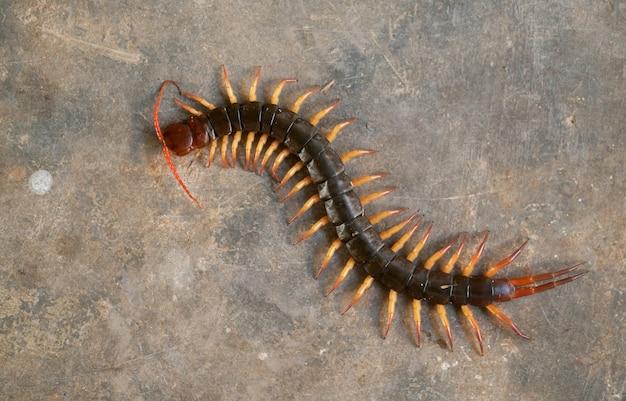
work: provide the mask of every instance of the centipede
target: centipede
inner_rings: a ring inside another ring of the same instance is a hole
[[[323,208],[324,215],[296,237],[295,245],[313,237],[324,228],[333,235],[314,274],[317,279],[327,269],[333,258],[342,247],[347,249],[347,260],[326,292],[326,296],[337,289],[354,269],[361,269],[363,278],[347,305],[340,310],[342,315],[358,303],[375,282],[388,292],[383,311],[381,335],[386,338],[395,316],[398,295],[407,296],[414,340],[419,348],[421,340],[423,304],[431,307],[442,328],[447,349],[453,350],[453,337],[446,306],[456,308],[474,339],[473,347],[480,355],[484,355],[483,335],[472,310],[481,309],[522,338],[529,339],[503,310],[499,304],[554,289],[582,277],[587,271],[580,269],[581,263],[549,272],[506,278],[494,277],[514,261],[529,241],[524,241],[512,252],[500,260],[478,268],[490,231],[480,234],[478,243],[462,265],[458,262],[468,240],[467,233],[455,235],[436,251],[426,255],[422,252],[433,231],[432,223],[426,224],[423,217],[404,208],[387,209],[374,213],[366,212],[365,207],[391,193],[395,188],[387,188],[359,194],[362,187],[384,178],[387,173],[375,173],[352,178],[345,166],[356,158],[374,154],[372,149],[353,149],[339,154],[332,144],[342,131],[354,122],[353,118],[341,121],[328,129],[320,128],[320,122],[340,104],[336,100],[307,118],[299,114],[304,102],[323,88],[314,85],[305,90],[288,106],[280,105],[280,97],[286,85],[296,83],[296,79],[280,79],[271,88],[267,102],[256,100],[262,68],[256,66],[249,82],[246,100],[240,103],[233,87],[226,66],[221,66],[221,85],[226,104],[219,106],[194,93],[181,90],[177,82],[165,79],[159,87],[153,109],[153,124],[164,158],[176,181],[190,200],[201,208],[201,204],[181,178],[172,156],[197,158],[206,152],[206,167],[216,164],[217,152],[223,168],[239,166],[262,176],[265,171],[276,182],[275,187],[280,201],[286,202],[302,191],[309,190],[313,193],[287,221],[293,223],[315,207]],[[173,100],[187,115],[184,120],[173,122],[161,129],[159,113],[164,95],[168,86],[174,87],[179,95]]]

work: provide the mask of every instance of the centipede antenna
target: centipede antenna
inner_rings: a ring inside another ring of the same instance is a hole
[[[296,245],[312,236],[322,228],[330,223],[328,216],[324,216],[317,221],[307,230],[298,235],[293,244]]]
[[[274,140],[266,150],[263,157],[260,165],[257,171],[258,175],[262,175],[266,165],[272,154],[273,154],[280,144],[279,140]]]
[[[304,165],[305,164],[300,161],[298,161],[290,168],[280,182],[274,189],[276,191],[280,190],[293,176],[301,170],[303,169]]]
[[[257,98],[257,88],[261,73],[261,66],[256,66],[254,74],[251,83],[248,97],[250,102],[256,102]]]
[[[236,131],[233,135],[233,140],[231,146],[231,162],[230,164],[231,168],[235,167],[237,164],[238,159],[237,155],[238,151],[238,147],[241,139],[242,133],[241,131]]]
[[[397,300],[397,292],[393,290],[389,290],[388,297],[386,312],[386,320],[382,332],[382,338],[386,338],[389,332],[393,319],[395,313],[395,309]]]
[[[160,126],[158,115],[161,103],[166,87],[171,84],[177,88],[180,95],[182,92],[176,82],[171,80],[164,80],[161,85],[158,92],[157,98],[154,105],[153,118],[153,123],[156,134],[162,146],[162,152],[165,158],[167,164],[174,177],[185,193],[197,206],[201,208],[199,201],[193,196],[179,175],[171,157],[170,151],[165,142]]]
[[[463,249],[465,244],[466,238],[464,235],[458,246],[456,251],[452,254],[446,265],[440,270],[444,273],[450,273],[453,269]]]
[[[228,136],[224,136],[222,137],[221,146],[221,157],[222,167],[224,168],[228,168],[229,166],[228,160],[227,158],[228,140]]]
[[[175,98],[174,101],[177,106],[193,115],[200,117],[203,113],[202,112],[183,102],[178,99]]]
[[[415,342],[417,347],[421,347],[421,300],[413,299],[411,303],[413,320],[414,320],[415,330]]]
[[[280,81],[279,81],[277,85],[273,91],[271,96],[270,99],[270,104],[277,105],[279,102],[279,98],[282,91],[284,87],[287,83],[295,83],[298,81],[295,79],[284,79]]]
[[[320,91],[320,87],[319,86],[315,86],[308,89],[303,93],[296,99],[290,108],[290,110],[294,113],[298,113],[304,101],[312,95],[319,92]]]
[[[370,155],[376,153],[376,150],[368,149],[357,149],[349,151],[348,151],[342,154],[340,158],[344,164],[355,158]]]
[[[350,125],[356,121],[356,118],[352,118],[347,120],[346,120],[339,123],[334,126],[325,136],[327,140],[331,143],[335,140],[342,130],[349,125]]]
[[[289,218],[288,223],[289,224],[293,223],[293,222],[304,214],[314,205],[320,201],[320,197],[319,194],[313,194],[303,205],[293,216]]]
[[[182,96],[196,102],[200,104],[204,107],[209,110],[212,110],[216,108],[216,106],[200,96],[196,94],[188,92],[182,92]]]
[[[353,306],[360,300],[365,293],[371,286],[374,281],[374,278],[370,276],[367,276],[356,291],[348,305],[341,311],[341,315],[343,315]]]
[[[255,133],[251,131],[252,132],[248,132],[246,139],[245,146],[245,164],[244,168],[247,170],[250,170],[251,157],[252,147],[255,137]]]
[[[256,145],[255,150],[253,161],[253,169],[257,169],[260,156],[261,153],[269,137],[268,133],[264,133],[260,136],[259,140]]]
[[[482,336],[480,328],[469,306],[467,305],[461,305],[461,309],[462,313],[469,323],[478,343],[479,347],[480,356],[484,355],[484,349]]]
[[[501,309],[494,304],[486,305],[487,310],[500,321],[507,326],[508,326],[519,336],[530,341],[530,337],[524,334],[514,323]]]
[[[309,120],[310,123],[314,126],[316,126],[321,120],[323,118],[340,104],[340,100],[335,100],[334,102],[325,108],[321,110],[312,116]]]
[[[306,176],[296,183],[293,188],[289,191],[287,195],[282,198],[281,197],[281,202],[285,202],[291,198],[296,194],[302,189],[312,184],[313,182],[310,176]]]
[[[495,275],[499,271],[507,266],[514,261],[521,252],[528,242],[528,240],[526,240],[515,250],[508,256],[496,263],[488,267],[484,275],[486,277],[491,277]]]
[[[486,242],[489,236],[489,231],[485,231],[485,235],[484,235],[483,239],[472,256],[470,260],[466,266],[461,270],[461,276],[469,277],[472,273],[484,250]]]
[[[429,225],[425,231],[421,238],[411,251],[406,257],[410,262],[414,262],[417,257],[423,248],[425,244],[430,236],[432,232],[433,225],[429,223]]]
[[[349,273],[354,267],[356,264],[355,260],[351,257],[350,257],[338,275],[333,284],[326,293],[326,296],[330,295],[333,291],[337,289],[345,279]]]
[[[230,104],[234,104],[237,103],[237,98],[234,92],[232,85],[230,81],[228,72],[225,66],[226,65],[222,65],[222,79],[225,93],[227,97]]]

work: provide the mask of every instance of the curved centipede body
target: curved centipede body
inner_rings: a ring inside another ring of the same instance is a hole
[[[355,120],[345,120],[325,132],[318,127],[321,120],[338,105],[336,101],[308,118],[298,114],[303,102],[321,88],[314,87],[305,91],[288,108],[278,104],[284,86],[296,80],[286,78],[278,82],[267,103],[257,101],[257,88],[260,76],[260,67],[255,70],[246,101],[239,103],[226,69],[222,67],[223,88],[228,103],[220,108],[195,94],[181,91],[174,81],[165,81],[161,84],[155,105],[153,117],[155,130],[167,163],[179,184],[192,201],[200,205],[179,176],[170,153],[183,157],[195,150],[207,149],[207,167],[212,164],[218,153],[223,167],[232,167],[237,164],[239,152],[243,146],[243,168],[262,174],[266,169],[278,183],[275,188],[287,193],[280,199],[286,202],[305,187],[316,187],[317,193],[309,198],[290,219],[290,223],[301,217],[314,206],[321,206],[326,214],[297,237],[295,243],[308,239],[325,226],[333,226],[337,235],[326,251],[316,277],[324,271],[340,247],[346,247],[350,256],[327,292],[328,295],[339,286],[353,269],[361,267],[367,275],[342,311],[342,315],[355,305],[375,281],[389,290],[382,332],[386,336],[393,320],[398,294],[405,294],[410,300],[415,330],[415,343],[420,346],[421,308],[423,302],[433,306],[446,334],[448,347],[452,349],[453,340],[445,305],[450,304],[459,307],[475,337],[478,351],[482,356],[484,349],[481,331],[470,307],[481,307],[521,337],[528,338],[500,308],[498,303],[543,292],[573,281],[586,273],[576,265],[552,272],[512,278],[494,278],[496,274],[513,262],[524,246],[525,242],[502,260],[485,267],[482,274],[474,274],[489,235],[487,231],[467,262],[454,272],[466,241],[466,235],[461,235],[432,254],[421,258],[421,252],[431,233],[432,225],[424,226],[415,214],[404,217],[401,221],[384,230],[378,226],[382,221],[404,213],[404,209],[385,210],[374,214],[367,214],[363,207],[393,191],[389,188],[359,195],[356,188],[385,177],[386,173],[377,173],[351,179],[344,166],[354,158],[374,153],[368,149],[357,149],[338,154],[331,144],[342,130]],[[176,104],[190,114],[188,120],[172,123],[161,131],[158,114],[165,89],[170,84],[177,88],[179,95],[198,104],[200,108],[175,99]],[[295,160],[280,179],[277,175],[291,159]],[[285,188],[301,172],[307,173],[290,188]],[[402,249],[414,242],[413,246],[403,254]]]

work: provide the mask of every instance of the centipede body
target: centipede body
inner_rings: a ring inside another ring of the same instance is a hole
[[[353,179],[346,170],[346,163],[356,157],[373,153],[368,149],[357,149],[340,154],[334,148],[332,143],[340,131],[352,123],[353,119],[343,121],[326,132],[319,128],[319,122],[338,105],[336,101],[308,118],[298,114],[303,102],[320,88],[315,87],[305,91],[289,108],[279,104],[279,97],[285,85],[295,81],[290,79],[280,80],[267,103],[258,101],[256,95],[260,72],[257,67],[246,101],[239,103],[225,68],[222,69],[227,105],[217,106],[194,94],[180,91],[176,83],[167,80],[161,85],[154,110],[154,125],[167,162],[175,177],[190,198],[198,203],[178,174],[170,154],[184,156],[195,150],[208,149],[208,166],[219,151],[223,167],[236,165],[240,146],[244,146],[245,168],[260,172],[267,168],[278,182],[277,189],[284,187],[301,170],[307,174],[291,188],[282,200],[287,200],[305,187],[312,186],[317,190],[290,219],[290,223],[301,217],[310,209],[320,205],[326,214],[297,238],[296,242],[307,239],[327,225],[335,228],[336,236],[327,251],[317,275],[322,273],[339,248],[345,247],[350,256],[329,291],[335,290],[357,265],[365,272],[365,278],[342,313],[358,302],[375,281],[389,290],[384,331],[385,337],[393,319],[398,294],[404,294],[410,299],[414,322],[416,343],[420,342],[421,302],[433,305],[448,337],[448,345],[452,348],[452,335],[444,305],[451,304],[459,307],[475,335],[479,351],[483,353],[482,335],[470,307],[482,307],[522,337],[528,338],[496,304],[545,291],[572,281],[584,274],[576,265],[553,272],[513,278],[494,278],[495,274],[513,262],[526,243],[498,262],[486,267],[483,274],[473,275],[485,247],[487,234],[458,273],[453,272],[466,241],[465,235],[459,236],[439,250],[425,258],[418,258],[431,233],[432,225],[417,236],[421,221],[412,215],[386,230],[380,230],[376,224],[403,212],[399,209],[388,210],[372,215],[367,213],[364,206],[390,193],[392,189],[384,189],[360,196],[356,188],[386,176],[382,172]],[[165,88],[170,84],[175,85],[182,96],[199,104],[202,110],[178,100],[177,104],[191,115],[185,121],[172,123],[162,131],[157,116]],[[275,174],[290,154],[296,157],[281,180]],[[415,237],[419,238],[404,257],[400,252]],[[391,243],[386,241],[402,232],[401,236]],[[227,160],[230,152],[231,162]]]

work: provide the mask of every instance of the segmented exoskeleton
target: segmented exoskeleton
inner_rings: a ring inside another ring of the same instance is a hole
[[[195,94],[181,91],[174,81],[164,81],[160,87],[153,114],[154,124],[165,158],[177,181],[192,200],[200,205],[182,181],[170,156],[170,151],[182,157],[194,150],[208,147],[207,167],[211,164],[219,147],[222,165],[232,167],[237,164],[239,148],[243,139],[244,168],[262,173],[267,167],[278,182],[276,189],[281,189],[300,171],[308,172],[281,200],[286,201],[307,186],[317,186],[317,194],[310,197],[289,221],[293,222],[316,204],[323,204],[326,214],[296,239],[296,243],[308,238],[327,225],[333,225],[338,235],[327,250],[316,277],[324,271],[338,249],[344,245],[351,255],[328,292],[336,289],[355,266],[361,266],[367,275],[342,314],[358,302],[373,282],[377,281],[389,290],[383,337],[387,335],[394,315],[397,295],[404,292],[411,300],[416,343],[420,345],[421,299],[434,306],[448,338],[448,345],[452,349],[452,336],[444,304],[452,304],[460,307],[477,340],[479,352],[483,355],[483,343],[481,332],[470,306],[482,307],[522,337],[527,338],[496,304],[545,291],[570,282],[584,274],[576,265],[558,271],[509,279],[494,278],[495,274],[511,263],[525,246],[526,242],[502,260],[487,267],[481,275],[472,274],[483,252],[488,232],[457,274],[452,273],[467,240],[463,234],[419,263],[417,257],[431,234],[432,224],[426,228],[406,256],[399,255],[400,251],[418,231],[420,219],[414,214],[385,230],[376,229],[377,224],[405,210],[401,209],[386,210],[369,216],[364,210],[364,206],[390,193],[394,189],[386,189],[359,196],[355,188],[384,177],[384,172],[351,179],[346,172],[344,164],[353,158],[373,153],[367,149],[356,149],[339,155],[331,145],[342,129],[352,123],[353,119],[341,122],[325,133],[318,128],[319,121],[337,106],[337,101],[307,119],[298,114],[303,102],[320,88],[314,87],[301,94],[290,107],[279,107],[279,97],[284,86],[295,81],[289,78],[279,81],[267,103],[258,102],[256,95],[261,69],[256,69],[246,102],[239,103],[223,66],[223,83],[228,103],[225,107],[218,107]],[[161,101],[167,84],[175,85],[180,95],[201,105],[206,111],[201,111],[176,99],[176,104],[191,114],[187,120],[170,124],[161,132],[158,116]],[[276,175],[288,155],[296,155],[296,161],[280,180]],[[453,248],[453,252],[440,269],[432,269]],[[406,231],[391,244],[384,242],[408,227]]]

